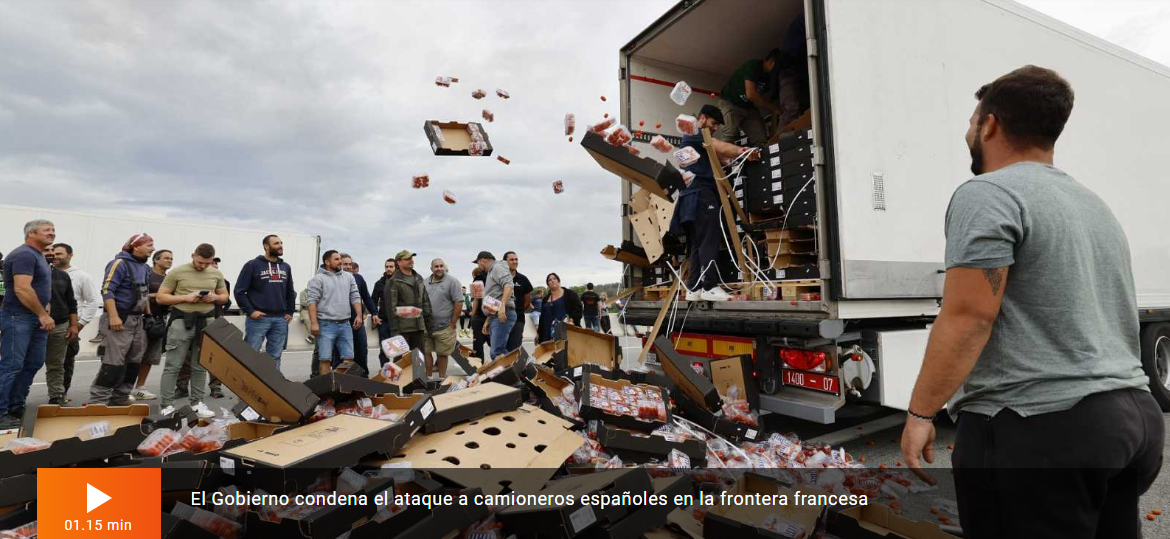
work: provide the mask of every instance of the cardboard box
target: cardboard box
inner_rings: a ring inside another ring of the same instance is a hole
[[[424,130],[434,155],[453,156],[470,156],[469,147],[471,140],[467,129],[468,125],[476,125],[483,136],[485,147],[481,156],[492,156],[493,148],[489,137],[481,122],[442,122],[435,120],[429,120],[424,123]],[[442,140],[435,132],[441,130]]]
[[[493,382],[482,384],[459,391],[433,396],[435,411],[425,425],[424,430],[428,434],[446,430],[459,423],[474,420],[496,412],[514,410],[523,403],[521,390]]]
[[[347,400],[358,397],[370,397],[387,394],[396,394],[400,391],[398,386],[384,382],[334,371],[324,375],[320,375],[307,380],[303,383],[316,395],[321,398],[329,397],[338,400]]]
[[[374,503],[374,497],[387,491],[391,497],[394,493],[394,482],[391,478],[377,477],[368,480],[366,486],[355,494],[366,495],[368,504],[362,505],[325,505],[307,516],[299,519],[285,518],[278,522],[272,522],[261,518],[259,513],[249,510],[245,515],[244,524],[249,534],[257,534],[261,537],[302,537],[308,539],[333,539],[353,529],[356,524],[371,516],[381,508]]]
[[[221,449],[195,453],[186,451],[167,456],[151,457],[141,457],[136,454],[123,460],[126,464],[147,463],[154,463],[157,467],[159,463],[206,461],[218,464],[218,452],[240,446],[257,439],[265,438],[279,432],[292,428],[292,425],[268,423],[256,421],[242,421],[228,425],[227,429],[228,439]]]
[[[674,497],[693,493],[693,486],[689,476],[682,475],[675,477],[655,478],[651,480],[655,494],[665,495],[669,505],[647,505],[634,510],[631,514],[615,523],[602,525],[585,532],[584,537],[591,539],[637,539],[650,530],[666,525],[668,515],[680,506],[674,503]]]
[[[718,359],[709,360],[709,370],[713,383],[723,401],[726,401],[731,387],[738,387],[740,397],[747,401],[751,410],[759,410],[759,393],[752,375],[753,371],[751,355],[741,355]]]
[[[666,251],[666,238],[676,202],[653,195],[648,191],[644,190],[635,193],[628,203],[629,212],[626,216],[638,237],[639,243],[644,252],[648,263],[656,263]]]
[[[670,440],[660,435],[638,433],[600,423],[596,434],[597,440],[609,453],[617,455],[626,463],[645,463],[656,460],[664,462],[673,450],[679,450],[690,458],[693,467],[702,467],[706,465],[706,443],[695,439],[683,440]]]
[[[601,507],[576,503],[559,506],[512,506],[498,513],[497,517],[509,532],[525,537],[549,537],[574,538],[599,525],[619,522],[630,514],[632,507],[621,505]],[[572,495],[579,503],[580,497],[592,494],[607,494],[614,495],[628,492],[634,494],[654,494],[654,487],[646,468],[628,468],[580,475],[557,481],[540,491],[538,495]]]
[[[812,537],[819,519],[824,511],[824,506],[800,505],[793,504],[794,491],[784,487],[771,478],[753,473],[746,473],[727,494],[738,495],[757,493],[770,495],[781,494],[789,496],[789,506],[737,505],[711,506],[703,522],[703,537],[707,539],[746,538],[774,539],[782,536],[758,527],[766,520],[769,514],[774,514],[790,522],[804,527],[806,537]],[[819,490],[803,488],[801,494],[821,494]]]
[[[31,473],[11,476],[7,476],[8,473],[6,469],[3,473],[6,477],[0,478],[0,507],[7,507],[20,505],[37,500],[37,482],[35,473]]]
[[[591,374],[583,379],[578,391],[578,399],[581,404],[580,413],[583,420],[599,420],[618,427],[647,432],[653,431],[671,422],[670,397],[664,388],[642,384],[634,384],[625,380],[608,380],[595,374]],[[610,415],[599,407],[595,407],[591,401],[590,389],[594,385],[603,386],[622,392],[627,386],[638,386],[643,389],[659,393],[665,406],[666,420],[644,420],[627,415]]]
[[[476,374],[482,376],[499,367],[504,367],[504,371],[493,377],[490,381],[503,385],[514,387],[519,387],[525,378],[523,373],[528,363],[529,356],[522,346],[502,356],[501,356],[477,369]]]
[[[459,344],[454,352],[450,357],[453,362],[467,375],[474,373],[478,367],[474,366],[468,358],[471,354],[471,349],[465,345]]]
[[[354,466],[368,455],[375,453],[386,455],[402,431],[397,423],[348,415],[337,415],[317,422],[294,428],[230,449],[221,450],[219,461],[224,473],[235,478],[242,487],[261,488],[272,494],[280,494],[303,489],[314,482],[324,469]]]
[[[765,231],[766,252],[770,259],[779,255],[815,255],[817,250],[816,243],[816,235],[814,230],[804,229],[774,229]]]
[[[625,149],[608,144],[601,135],[586,130],[580,143],[598,163],[602,168],[652,193],[665,200],[669,199],[674,192],[685,188],[681,173],[670,163],[660,163],[652,158],[635,156]]]
[[[757,427],[753,427],[723,418],[706,409],[682,394],[677,394],[674,399],[682,415],[693,422],[710,431],[736,443],[747,441],[759,441],[762,435],[762,430]]]
[[[435,405],[431,396],[423,393],[418,393],[405,396],[383,395],[372,399],[373,406],[383,405],[392,413],[397,415],[398,419],[394,422],[398,431],[390,445],[386,450],[387,454],[394,454],[405,445],[423,427],[433,414],[435,410]]]
[[[289,381],[280,373],[271,357],[254,349],[244,341],[242,332],[225,319],[221,318],[208,324],[204,331],[199,360],[200,364],[267,421],[275,423],[296,423],[311,415],[320,400],[305,384]]]
[[[205,530],[186,520],[180,518],[168,512],[162,512],[161,519],[161,532],[160,536],[164,539],[220,539],[219,536]]]
[[[556,354],[564,349],[564,341],[560,340],[553,340],[536,345],[532,354],[532,356],[536,364],[549,366],[550,368],[555,369],[555,362]]]
[[[161,462],[156,459],[149,459],[129,464],[114,467],[120,468],[157,468],[161,470],[161,490],[164,500],[189,502],[190,498],[186,493],[194,491],[204,491],[211,492],[216,490],[222,485],[223,475],[220,469],[213,463],[206,461],[173,461]]]
[[[367,461],[362,464],[374,467],[396,462],[410,462],[413,469],[424,469],[448,482],[466,487],[480,487],[484,493],[495,494],[504,490],[505,486],[516,492],[534,493],[539,491],[568,457],[585,443],[585,439],[571,429],[570,423],[531,405],[525,405],[516,410],[496,413],[446,431],[415,436],[392,459]]]
[[[466,529],[476,522],[485,518],[489,515],[489,508],[483,505],[471,504],[463,506],[457,505],[437,506],[432,515],[426,518],[397,535],[390,536],[399,539],[418,539],[451,538],[458,536],[458,532]],[[462,493],[471,498],[482,493],[481,489],[475,488]]]
[[[382,522],[369,521],[353,529],[349,539],[390,539],[395,537],[401,532],[421,522],[434,514],[432,510],[423,505],[410,505]],[[416,474],[415,479],[409,482],[395,485],[395,492],[420,495],[427,494],[443,494],[444,487],[436,481]]]
[[[811,146],[813,143],[813,133],[811,129],[804,129],[802,130],[790,131],[782,134],[775,145],[779,150],[784,151],[803,146]]]
[[[596,332],[569,324],[562,324],[558,326],[557,339],[564,342],[564,348],[554,355],[555,369],[559,372],[585,364],[595,364],[611,371],[618,369],[620,365],[620,346],[616,337],[608,334]]]
[[[721,405],[721,400],[713,383],[703,375],[695,371],[692,367],[692,362],[698,361],[706,363],[704,359],[693,356],[689,356],[678,353],[669,337],[659,335],[654,342],[654,347],[656,351],[664,373],[675,383],[681,393],[709,410],[718,410]]]
[[[935,523],[924,521],[911,521],[895,514],[888,506],[874,503],[865,506],[853,507],[841,510],[830,510],[826,519],[826,531],[845,539],[959,539],[955,536],[945,532]]]
[[[133,451],[159,423],[150,420],[150,406],[145,404],[135,404],[128,406],[89,405],[78,407],[63,407],[56,405],[43,405],[27,409],[20,432],[20,437],[32,437],[51,443],[50,447],[44,450],[21,454],[15,454],[9,451],[0,452],[0,474],[7,476],[35,473],[37,468],[64,467],[86,462],[104,459]],[[107,436],[85,441],[75,435],[79,427],[96,421],[109,421],[111,433]],[[164,424],[173,425],[175,420],[164,420]]]
[[[584,423],[576,419],[564,416],[558,406],[553,403],[552,397],[562,398],[565,387],[574,387],[573,381],[559,376],[551,369],[542,365],[535,365],[530,372],[531,376],[524,379],[525,385],[533,395],[539,407],[543,410],[559,417],[573,424],[573,428],[584,428]]]
[[[372,381],[394,385],[398,385],[398,394],[408,394],[418,389],[427,390],[428,386],[425,369],[425,358],[422,351],[415,349],[395,360],[395,364],[403,370],[397,381],[392,381],[383,377],[380,372],[373,377]]]
[[[601,254],[604,258],[640,267],[648,268],[651,265],[647,257],[645,249],[636,246],[631,242],[627,241],[622,244],[621,249],[612,245],[608,245],[601,250]]]

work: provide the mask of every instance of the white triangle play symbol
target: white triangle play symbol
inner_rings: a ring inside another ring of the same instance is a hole
[[[87,513],[91,512],[92,510],[110,500],[112,498],[88,483],[86,484],[87,490],[86,496],[87,508]]]

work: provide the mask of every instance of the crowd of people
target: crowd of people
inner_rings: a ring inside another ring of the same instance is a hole
[[[204,397],[223,398],[221,383],[198,362],[201,334],[209,320],[223,316],[234,300],[244,319],[245,342],[271,357],[279,370],[298,302],[291,266],[283,260],[283,243],[276,234],[263,238],[262,254],[242,265],[233,294],[212,244],[199,244],[190,255],[190,261],[177,266],[172,250],[157,249],[149,234],[136,234],[129,238],[97,279],[71,264],[75,248],[57,241],[54,223],[34,219],[24,226],[25,242],[2,258],[3,286],[0,290],[0,430],[20,426],[33,377],[44,366],[50,404],[66,405],[83,327],[97,322],[100,366],[89,387],[88,403],[115,405],[158,399],[162,408],[187,404],[211,414],[203,404]],[[606,298],[590,284],[581,296],[561,285],[560,276],[551,272],[538,290],[519,269],[519,255],[509,250],[500,262],[487,250],[475,256],[471,290],[450,273],[445,260],[433,259],[427,277],[414,270],[415,253],[405,249],[386,261],[383,274],[370,290],[352,256],[330,249],[323,253],[321,264],[299,295],[308,340],[315,345],[309,376],[324,374],[350,360],[369,372],[365,320],[369,317],[381,341],[399,335],[413,348],[426,351],[426,376],[446,378],[448,361],[461,337],[472,340],[473,356],[491,359],[521,346],[530,315],[540,341],[552,339],[560,322],[608,330]],[[145,388],[151,368],[162,363],[163,370],[157,394]],[[381,365],[391,360],[378,348]]]

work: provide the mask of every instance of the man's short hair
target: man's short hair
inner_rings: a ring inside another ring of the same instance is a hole
[[[508,251],[504,253],[503,258],[505,261],[507,260],[509,255],[516,255],[516,252],[514,251]]]
[[[202,243],[197,246],[194,251],[194,255],[204,258],[215,258],[215,248],[210,244],[206,243]]]
[[[152,256],[152,262],[156,262],[160,259],[163,254],[168,253],[173,254],[171,250],[165,249],[161,249],[156,251]]]
[[[980,101],[978,125],[981,129],[988,115],[995,115],[1010,142],[1017,147],[1031,146],[1049,150],[1053,148],[1071,113],[1074,102],[1074,93],[1069,83],[1055,71],[1031,65],[1027,65],[1000,77],[991,83],[984,85],[974,95]]]
[[[33,233],[38,229],[43,226],[54,226],[54,224],[50,221],[42,219],[38,219],[27,222],[24,226],[24,237],[26,238]]]
[[[359,265],[356,261],[352,261],[351,259],[351,266],[354,271],[358,271],[359,269]]]
[[[385,260],[385,262],[394,263],[396,264],[396,260],[393,258],[389,258]]]
[[[324,252],[322,256],[322,263],[326,262],[331,258],[333,254],[337,254],[339,252],[336,250],[332,250],[332,249]]]
[[[586,287],[588,291],[589,290],[593,290],[594,288],[594,284],[592,283],[587,283]]]
[[[772,60],[775,65],[779,64],[781,57],[781,52],[779,48],[772,48],[767,54],[764,59],[764,61]]]
[[[340,253],[340,257],[343,259],[347,259],[347,258],[352,260],[352,258],[349,254],[345,253]]]
[[[278,238],[278,236],[274,234],[269,234],[264,237],[262,241],[262,245],[264,246],[268,246],[269,244],[270,239],[274,238]]]
[[[62,248],[66,250],[67,254],[73,255],[73,249],[70,244],[62,243],[53,244],[53,248]]]

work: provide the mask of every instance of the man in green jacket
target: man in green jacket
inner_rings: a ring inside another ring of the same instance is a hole
[[[416,254],[407,249],[396,254],[397,271],[386,281],[383,297],[384,312],[382,318],[388,323],[391,335],[402,335],[412,349],[422,350],[425,346],[425,337],[433,326],[432,310],[424,279],[413,271],[413,258]],[[419,309],[420,314],[408,313],[411,307]],[[403,313],[398,311],[403,308]]]

